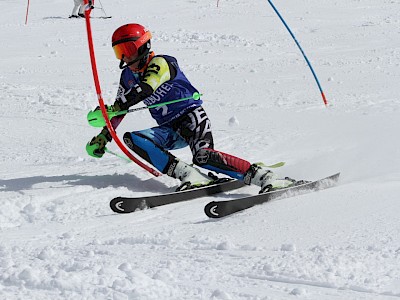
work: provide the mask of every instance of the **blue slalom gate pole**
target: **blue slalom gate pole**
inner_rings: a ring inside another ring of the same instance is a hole
[[[292,37],[296,44],[300,50],[308,65],[314,77],[319,89],[321,93],[322,98],[325,105],[326,106],[328,105],[327,100],[321,86],[316,74],[309,61],[307,57],[299,43],[289,27],[279,12],[274,5],[271,0],[268,0],[269,3],[280,19]]]

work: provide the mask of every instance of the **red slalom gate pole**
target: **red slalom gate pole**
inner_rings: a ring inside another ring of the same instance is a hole
[[[106,122],[106,125],[112,137],[118,146],[125,154],[131,160],[137,164],[141,167],[155,176],[160,176],[160,173],[154,169],[148,166],[133,156],[131,152],[125,147],[118,137],[108,117],[101,91],[98,75],[95,57],[90,19],[90,15],[92,4],[89,4],[89,0],[84,0],[85,6],[85,18],[88,40],[89,50],[93,76],[97,95],[99,103],[102,113],[103,117]]]
[[[25,21],[25,25],[27,25],[28,17],[29,8],[30,4],[30,0],[28,0],[27,4],[26,17]]]

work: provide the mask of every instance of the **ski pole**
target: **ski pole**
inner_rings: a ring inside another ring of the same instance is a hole
[[[103,12],[106,17],[108,16],[104,9],[104,8],[101,1],[99,0],[99,2],[101,6],[101,8]]]
[[[299,43],[289,27],[279,12],[274,5],[271,0],[267,0],[284,25],[292,37],[296,44],[300,50],[308,65],[313,75],[316,82],[321,93],[322,98],[325,105],[326,106],[328,105],[327,100],[321,86],[316,74],[313,69],[308,59]]]
[[[106,152],[119,158],[123,160],[125,160],[129,162],[133,162],[130,159],[122,155],[120,155],[106,148],[105,147],[105,152]]]
[[[148,109],[154,108],[167,105],[170,104],[179,102],[192,99],[197,100],[199,100],[202,95],[196,92],[192,94],[192,96],[184,98],[172,100],[167,102],[156,104],[145,107],[136,108],[118,112],[117,113],[116,115],[121,115],[126,114],[132,112]]]
[[[188,100],[192,99],[197,100],[199,100],[202,95],[201,93],[195,92],[192,96],[161,103],[147,106],[147,107],[134,108],[126,110],[118,111],[107,111],[108,118],[111,119],[116,116],[123,115],[133,112],[164,106],[170,104]],[[88,123],[92,126],[95,127],[104,127],[106,123],[103,117],[102,112],[101,110],[96,110],[94,111],[90,111],[87,116]]]

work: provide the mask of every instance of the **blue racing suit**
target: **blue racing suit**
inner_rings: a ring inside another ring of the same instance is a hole
[[[161,172],[172,176],[170,167],[176,158],[168,150],[180,149],[189,145],[193,155],[193,162],[201,167],[239,179],[243,179],[246,172],[250,167],[250,163],[234,156],[213,150],[214,146],[210,122],[202,106],[202,100],[188,100],[165,105],[150,109],[151,115],[159,125],[149,129],[124,133],[124,141],[127,146]],[[182,72],[175,58],[167,55],[160,55],[152,58],[143,74],[135,73],[128,68],[124,69],[121,75],[120,84],[116,100],[122,103],[129,103],[129,95],[133,89],[140,90],[139,84],[144,83],[151,87],[153,91],[151,95],[141,100],[148,106],[167,102],[178,99],[190,97],[197,91]],[[122,118],[112,118],[114,128],[118,125]]]

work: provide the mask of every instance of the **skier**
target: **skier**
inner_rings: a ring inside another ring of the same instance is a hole
[[[78,18],[82,17],[83,18],[85,17],[84,12],[84,0],[74,0],[74,6],[72,12],[72,14],[68,17],[71,18]]]
[[[74,6],[72,12],[72,14],[68,17],[71,18],[85,18],[85,13],[84,15],[85,7],[84,0],[74,0]],[[95,0],[89,0],[88,3],[91,9],[93,9],[94,1]]]
[[[267,168],[223,152],[214,149],[214,144],[210,121],[202,105],[202,100],[188,99],[190,100],[178,102],[150,109],[151,116],[156,120],[158,126],[140,131],[126,132],[123,137],[124,143],[139,156],[152,165],[162,173],[181,180],[182,184],[177,190],[183,190],[211,184],[218,178],[210,172],[207,176],[197,168],[184,162],[167,151],[189,146],[193,156],[193,163],[197,166],[241,180],[246,184],[254,184],[261,187],[260,193],[264,192],[277,185],[280,187],[292,185],[293,181],[277,179],[275,174]],[[151,48],[151,33],[146,28],[139,24],[127,24],[116,29],[112,36],[112,46],[116,56],[120,61],[119,67],[122,71],[116,99],[113,105],[106,108],[110,111],[126,110],[137,103],[142,102],[147,106],[193,96],[197,91],[186,77],[180,68],[175,57],[164,55],[155,55]],[[96,158],[101,158],[105,152],[106,144],[113,139],[105,126],[99,135],[93,137],[86,147],[88,154]],[[111,123],[115,130],[125,116],[123,115],[111,118]]]

